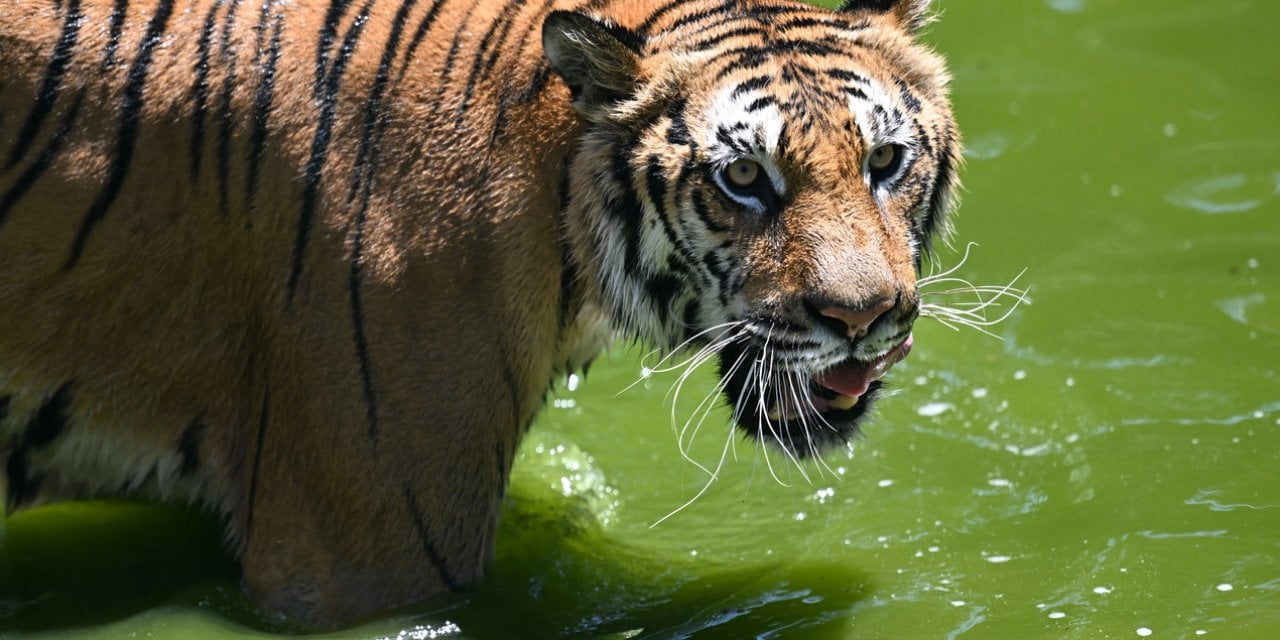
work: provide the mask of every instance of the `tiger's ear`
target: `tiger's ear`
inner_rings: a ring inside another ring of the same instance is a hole
[[[547,16],[542,27],[543,48],[553,70],[563,78],[572,93],[575,108],[586,116],[600,107],[614,103],[631,95],[636,85],[639,55],[643,42],[639,36],[619,26],[578,12],[568,11],[554,11]]]
[[[840,11],[849,13],[863,11],[867,11],[879,13],[891,12],[899,23],[910,33],[915,33],[933,19],[930,12],[931,0],[845,0],[840,7]]]

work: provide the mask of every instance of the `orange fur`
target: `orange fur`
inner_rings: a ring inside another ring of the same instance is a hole
[[[633,189],[656,229],[659,216],[690,229],[689,192],[719,193],[706,174],[678,178],[696,149],[671,143],[670,105],[684,101],[688,128],[700,140],[715,127],[716,96],[759,73],[782,78],[790,64],[820,67],[830,61],[802,54],[720,76],[722,52],[756,36],[732,36],[701,52],[686,47],[726,21],[775,7],[815,19],[836,14],[773,0],[743,0],[738,11],[691,19],[719,2],[596,2],[583,14],[551,14],[583,3],[380,0],[251,3],[238,0],[134,0],[115,18],[111,0],[43,0],[0,4],[0,448],[11,510],[59,499],[120,495],[199,504],[224,515],[249,595],[267,609],[316,626],[338,625],[477,581],[490,554],[502,495],[517,445],[556,376],[584,364],[616,329],[670,347],[687,337],[689,285],[671,262],[647,253],[660,236],[646,236],[634,274],[616,275],[617,261],[636,259],[602,248],[618,229],[616,188]],[[776,320],[809,325],[802,299],[855,307],[877,297],[900,296],[895,322],[909,324],[915,315],[914,269],[922,244],[949,204],[958,145],[947,102],[942,62],[911,39],[928,2],[902,0],[892,10],[853,7],[843,19],[866,22],[840,59],[881,84],[909,84],[932,155],[921,153],[917,188],[877,199],[860,178],[868,143],[847,111],[798,127],[777,167],[788,184],[785,228],[769,232],[721,195],[707,195],[710,220],[724,231],[686,236],[700,253],[716,250],[742,274],[724,315],[772,308]],[[620,147],[639,176],[651,157],[657,182],[601,183]],[[787,37],[818,40],[829,35],[819,26],[797,26]],[[580,71],[588,86],[573,102],[568,87]],[[544,37],[561,51],[550,66],[542,51]],[[666,286],[678,290],[670,299],[644,297]],[[804,79],[770,88],[780,92],[804,89]]]

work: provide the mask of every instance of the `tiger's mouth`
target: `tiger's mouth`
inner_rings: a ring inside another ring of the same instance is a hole
[[[750,436],[779,446],[797,457],[817,456],[830,447],[846,443],[855,434],[883,385],[880,380],[893,365],[905,358],[912,348],[912,336],[908,335],[904,341],[881,356],[870,361],[849,358],[820,371],[771,370],[759,347],[747,344],[736,344],[725,348],[720,355],[720,372],[735,422]]]

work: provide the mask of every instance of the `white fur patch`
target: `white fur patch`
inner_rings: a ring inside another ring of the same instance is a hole
[[[706,134],[702,142],[716,168],[724,168],[735,160],[748,159],[755,161],[765,170],[776,193],[780,195],[786,194],[787,185],[774,159],[785,125],[785,120],[777,105],[771,104],[752,111],[747,108],[763,95],[758,90],[738,91],[737,85],[722,89],[707,112]],[[715,179],[730,198],[757,211],[764,212],[764,203],[734,193],[723,184],[717,170]],[[721,139],[720,133],[727,131],[734,143],[730,144]]]

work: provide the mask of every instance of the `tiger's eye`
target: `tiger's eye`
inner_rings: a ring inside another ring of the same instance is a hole
[[[873,149],[868,159],[868,166],[873,171],[883,171],[894,165],[897,158],[898,152],[897,146],[892,144],[886,144]]]
[[[739,159],[732,162],[725,168],[724,173],[726,180],[732,185],[738,187],[750,187],[759,179],[761,172],[761,168],[759,164],[753,160],[743,159]]]

